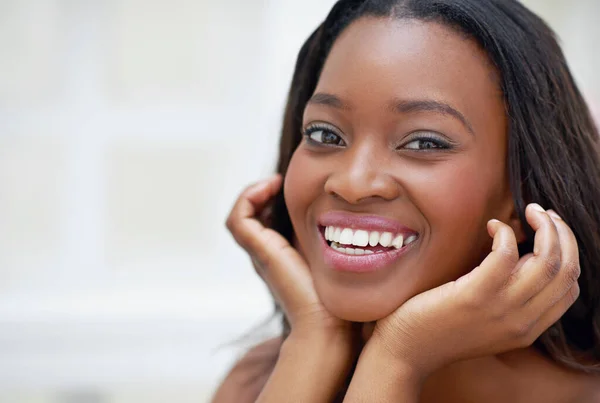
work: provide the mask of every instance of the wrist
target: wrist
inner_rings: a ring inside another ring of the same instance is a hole
[[[364,353],[366,357],[376,359],[386,368],[390,375],[406,382],[421,385],[424,381],[434,370],[428,363],[425,354],[416,354],[418,348],[402,342],[397,338],[391,343],[379,332],[375,331],[373,335],[367,344]]]
[[[261,403],[302,402],[312,402],[319,403],[331,401],[342,386],[352,367],[352,361],[350,351],[337,338],[329,335],[325,337],[318,333],[304,333],[296,330],[291,332],[281,345],[276,364],[270,376],[257,401]]]
[[[426,378],[425,374],[417,367],[408,362],[396,358],[388,353],[388,348],[378,343],[376,339],[371,338],[361,353],[358,362],[357,367],[343,403],[384,402],[403,402],[410,403],[419,402],[422,386]]]
[[[282,345],[282,352],[288,352],[291,354],[301,354],[304,356],[314,356],[326,361],[336,362],[350,366],[353,362],[357,355],[356,341],[350,332],[333,332],[311,331],[292,330]]]
[[[391,376],[409,383],[421,384],[431,373],[424,364],[419,362],[409,354],[405,355],[396,351],[390,352],[390,345],[378,338],[372,338],[367,345],[364,351],[366,358],[378,361],[382,367],[387,369]]]
[[[321,321],[318,326],[308,321],[299,321],[291,327],[289,338],[294,340],[294,342],[333,346],[340,350],[342,349],[350,351],[355,350],[357,345],[360,340],[360,332],[361,326],[357,323],[342,321],[335,321],[328,323],[332,321]]]

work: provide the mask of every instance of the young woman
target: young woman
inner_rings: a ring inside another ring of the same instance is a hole
[[[600,165],[597,131],[550,28],[515,0],[340,0],[300,50],[285,113],[277,175],[243,191],[226,222],[237,242],[250,254],[257,271],[269,287],[285,319],[283,336],[255,348],[235,367],[216,394],[214,402],[570,402],[600,402]]]

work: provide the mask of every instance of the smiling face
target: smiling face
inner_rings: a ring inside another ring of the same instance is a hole
[[[491,242],[486,230],[486,222],[493,217],[511,224],[513,205],[507,178],[507,126],[503,101],[494,68],[475,42],[442,25],[411,20],[399,20],[364,17],[352,23],[335,42],[327,59],[315,91],[305,110],[303,122],[304,138],[292,157],[285,180],[285,198],[299,248],[309,263],[317,291],[326,308],[334,315],[349,321],[372,321],[385,317],[414,295],[457,278],[474,268],[490,250]]]

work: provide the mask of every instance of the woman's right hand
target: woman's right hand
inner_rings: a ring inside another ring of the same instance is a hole
[[[259,218],[268,201],[274,197],[282,186],[282,179],[280,175],[275,175],[245,189],[241,194],[231,211],[226,223],[227,227],[237,242],[250,256],[259,275],[265,282],[289,321],[291,328],[291,336],[306,338],[322,337],[335,340],[339,343],[348,343],[348,349],[352,349],[353,335],[351,323],[332,316],[321,303],[314,288],[312,276],[305,260],[297,250],[279,233],[263,224]]]
[[[263,224],[259,218],[269,200],[276,195],[282,185],[282,177],[277,175],[245,189],[237,200],[227,220],[227,227],[239,245],[243,247],[251,257],[257,272],[265,282],[289,321],[291,332],[281,346],[277,362],[257,401],[261,403],[312,402],[331,402],[342,387],[356,355],[354,344],[355,337],[352,324],[335,317],[328,312],[320,301],[315,290],[310,270],[304,258],[281,234]]]

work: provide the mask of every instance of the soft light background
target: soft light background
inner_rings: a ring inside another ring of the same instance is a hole
[[[266,290],[254,274],[246,257],[227,234],[222,223],[241,187],[268,174],[273,168],[283,105],[297,50],[334,2],[330,0],[234,0],[226,2],[195,0],[0,0],[0,402],[46,403],[207,402],[219,380],[244,348],[226,345],[270,315],[271,307]],[[572,69],[587,98],[598,105],[600,98],[600,2],[596,0],[533,0],[525,2],[547,19],[559,33]]]

